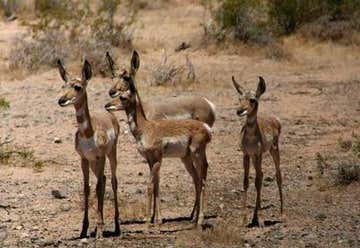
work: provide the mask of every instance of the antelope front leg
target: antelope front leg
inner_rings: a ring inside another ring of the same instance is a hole
[[[83,184],[84,190],[84,214],[82,228],[80,236],[80,238],[86,238],[87,236],[87,232],[89,225],[88,214],[89,196],[90,192],[89,179],[89,161],[85,159],[82,159],[81,161],[81,165],[83,176],[83,180],[84,186]]]
[[[198,173],[192,162],[191,158],[189,155],[181,159],[184,164],[186,169],[191,176],[192,177],[195,189],[195,199],[193,208],[190,216],[191,222],[196,222],[198,217],[197,218],[198,213],[197,209],[200,199],[200,181]]]
[[[250,159],[248,154],[244,154],[243,157],[244,179],[243,177],[243,189],[244,193],[243,204],[244,217],[243,222],[246,223],[247,219],[246,213],[247,201],[247,192],[249,185],[249,173]]]
[[[261,155],[256,155],[253,162],[255,167],[256,174],[255,183],[257,193],[256,200],[256,204],[252,221],[251,226],[260,226],[258,216],[258,211],[261,207],[261,190],[262,186],[263,174],[261,165],[262,161],[262,155],[260,154]]]
[[[117,167],[117,163],[116,148],[115,146],[112,152],[108,157],[110,162],[111,170],[111,180],[112,188],[114,196],[114,205],[115,211],[114,215],[115,231],[115,235],[117,236],[121,234],[120,226],[119,221],[119,217],[118,198],[117,190],[118,188],[118,183],[116,173]]]
[[[152,169],[152,175],[154,191],[154,210],[153,208],[154,214],[154,224],[160,224],[161,222],[160,207],[159,188],[160,175],[159,175],[161,164],[162,163],[158,162],[156,163],[155,163]]]
[[[98,203],[97,216],[98,214],[97,229],[96,238],[102,238],[103,234],[104,219],[103,218],[103,209],[104,195],[106,182],[106,178],[104,174],[105,157],[100,157],[96,162],[95,168],[93,168],[93,170],[97,178],[96,192]]]

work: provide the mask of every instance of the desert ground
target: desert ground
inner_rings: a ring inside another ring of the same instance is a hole
[[[147,165],[136,149],[134,139],[129,132],[125,114],[120,112],[115,114],[122,128],[118,144],[118,171],[122,237],[106,237],[100,240],[88,239],[88,245],[77,239],[80,232],[82,217],[82,176],[79,157],[74,149],[74,134],[76,130],[74,107],[60,108],[57,102],[62,93],[62,81],[56,69],[43,69],[35,73],[15,72],[8,69],[9,51],[14,41],[25,29],[18,20],[11,22],[0,21],[0,96],[10,101],[10,109],[0,110],[0,137],[12,139],[9,146],[31,154],[32,159],[27,162],[19,158],[0,164],[0,247],[78,247],[82,245],[95,247],[360,247],[360,182],[343,185],[334,182],[335,166],[344,154],[338,143],[360,133],[360,51],[358,47],[342,46],[330,43],[305,42],[295,37],[285,38],[283,45],[292,53],[292,59],[284,61],[268,59],[261,50],[240,44],[230,44],[202,46],[201,32],[204,9],[194,1],[174,1],[163,7],[140,11],[133,44],[140,54],[141,62],[137,82],[141,96],[148,101],[161,101],[164,97],[195,94],[204,96],[216,104],[217,119],[213,128],[213,138],[207,152],[209,163],[206,212],[208,229],[196,228],[187,220],[181,220],[190,215],[193,202],[193,187],[191,178],[179,159],[165,159],[162,164],[160,184],[162,217],[166,220],[161,226],[149,226],[142,222],[145,212],[145,196],[149,171]],[[275,179],[274,163],[267,153],[263,159],[264,182],[260,219],[271,224],[260,228],[247,228],[255,202],[254,170],[251,166],[249,196],[247,210],[242,207],[242,180],[243,176],[242,153],[239,146],[240,132],[244,120],[236,115],[238,96],[231,83],[232,74],[246,88],[255,89],[260,74],[267,81],[267,90],[261,99],[259,112],[273,114],[280,118],[282,125],[280,141],[281,163],[285,208],[284,214],[280,217],[278,192]],[[178,83],[166,86],[154,86],[150,84],[150,67],[159,61],[164,48],[173,62],[184,63],[186,54],[195,67],[196,81],[189,84]],[[111,79],[99,77],[91,79],[88,88],[90,112],[103,111],[103,107],[110,99],[108,92],[111,86]],[[105,230],[113,231],[113,193],[108,179],[105,200]],[[95,177],[91,175],[90,231],[94,230],[96,216]],[[117,63],[124,68],[128,67],[131,53],[118,50]],[[183,41],[190,42],[191,48],[178,53],[172,52]],[[74,75],[79,74],[81,62],[68,65]],[[59,191],[63,199],[56,199],[52,191]],[[110,173],[107,162],[106,175]],[[326,168],[320,169],[322,162]]]

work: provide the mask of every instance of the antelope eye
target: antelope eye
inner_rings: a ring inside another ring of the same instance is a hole
[[[78,92],[82,90],[82,87],[77,85],[74,86],[75,91],[79,91]]]
[[[250,99],[250,103],[252,103],[252,104],[256,103],[256,99],[252,98]]]

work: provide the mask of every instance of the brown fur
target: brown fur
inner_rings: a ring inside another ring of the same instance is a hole
[[[192,176],[195,188],[195,204],[191,215],[197,224],[202,222],[204,217],[203,211],[204,203],[204,195],[208,165],[206,157],[206,146],[210,142],[211,138],[210,128],[206,126],[207,124],[194,120],[148,120],[146,117],[142,107],[140,97],[135,87],[134,81],[136,72],[139,66],[139,58],[136,52],[134,52],[131,64],[131,68],[130,77],[124,76],[125,91],[121,92],[119,98],[110,102],[105,106],[109,110],[125,110],[128,117],[130,129],[136,140],[140,154],[147,160],[150,170],[150,176],[148,188],[148,194],[147,215],[148,221],[153,221],[157,224],[160,220],[160,209],[159,190],[160,170],[163,157],[174,156],[181,159],[190,175]]]
[[[88,107],[86,88],[87,84],[91,77],[91,65],[85,60],[82,79],[71,79],[60,61],[58,63],[60,75],[65,82],[66,93],[59,99],[59,105],[63,107],[70,105],[74,105],[76,112],[76,117],[78,125],[78,129],[75,136],[75,148],[81,158],[81,166],[83,174],[84,184],[84,213],[82,230],[80,236],[82,238],[86,237],[89,224],[88,215],[90,187],[89,184],[89,169],[91,169],[97,178],[96,192],[98,201],[98,210],[97,237],[101,237],[104,224],[103,215],[103,206],[106,178],[104,174],[105,161],[105,157],[109,158],[111,169],[111,181],[114,194],[115,215],[114,219],[115,225],[115,234],[120,235],[119,215],[117,193],[117,183],[116,170],[117,166],[116,149],[119,132],[119,125],[114,115],[107,112],[101,113],[91,116]]]
[[[207,123],[211,128],[216,120],[215,111],[215,106],[209,101],[205,98],[200,96],[179,96],[177,97],[172,97],[163,99],[159,102],[142,102],[145,113],[148,119],[152,120],[171,119],[192,119]],[[116,96],[128,90],[127,84],[123,81],[122,77],[129,74],[125,71],[120,72],[116,68],[115,63],[111,57],[109,53],[107,53],[106,56],[109,66],[113,76],[113,87],[109,91],[110,96]]]
[[[244,199],[244,209],[246,208],[247,196],[247,191],[249,184],[249,174],[250,158],[252,159],[256,172],[255,184],[257,192],[256,204],[252,221],[251,226],[259,226],[258,211],[261,207],[261,191],[263,176],[262,167],[262,157],[263,153],[269,151],[273,158],[275,164],[276,176],[280,198],[280,206],[281,214],[283,211],[282,180],[280,168],[279,139],[281,129],[281,125],[279,119],[273,116],[257,115],[260,97],[265,91],[266,87],[264,79],[261,76],[256,92],[251,91],[247,91],[243,88],[233,79],[233,83],[240,96],[237,114],[241,116],[246,116],[246,122],[242,129],[241,147],[244,154],[243,166],[244,168],[244,183],[243,185],[245,194]]]

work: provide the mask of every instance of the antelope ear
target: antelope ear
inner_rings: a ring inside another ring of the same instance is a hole
[[[134,83],[134,82],[131,77],[129,77],[127,83],[128,81],[130,92],[134,94],[138,93],[137,92],[136,87]]]
[[[91,79],[92,75],[92,71],[90,63],[85,59],[82,71],[82,81],[85,82]]]
[[[107,50],[106,55],[106,59],[109,67],[111,71],[113,77],[115,77],[116,76],[115,71],[115,63],[109,52]]]
[[[264,79],[262,78],[264,77],[259,76],[259,81],[256,92],[256,97],[260,98],[259,97],[266,91],[266,84]]]
[[[232,77],[232,81],[235,88],[240,95],[243,95],[244,94],[244,90],[238,83],[235,79],[233,75]]]
[[[140,65],[140,59],[138,54],[136,50],[134,50],[131,61],[131,67],[130,74],[131,76],[135,76],[136,73]]]
[[[68,74],[65,69],[60,59],[58,59],[57,62],[57,66],[62,79],[63,79],[64,82],[68,82]]]

